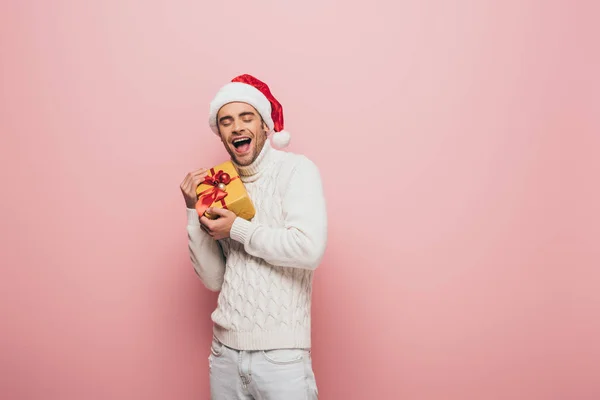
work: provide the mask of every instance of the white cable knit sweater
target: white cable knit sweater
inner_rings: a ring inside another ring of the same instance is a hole
[[[309,348],[311,344],[311,298],[313,273],[323,257],[327,240],[327,218],[325,201],[319,169],[307,157],[273,148],[267,140],[257,160],[251,165],[244,167],[236,166],[257,212],[251,222],[238,217],[235,221],[228,239],[216,241],[201,229],[196,209],[187,209],[187,226],[190,257],[196,273],[208,289],[219,292],[217,308],[212,315],[215,336],[226,345],[241,350],[263,350],[279,348]]]

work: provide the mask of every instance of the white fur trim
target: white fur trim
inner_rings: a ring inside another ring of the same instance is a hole
[[[210,104],[209,121],[209,125],[214,133],[219,135],[217,125],[217,115],[221,107],[232,102],[244,102],[253,106],[261,115],[261,116],[271,131],[274,126],[271,115],[271,104],[267,98],[257,89],[251,85],[239,82],[230,82],[224,86],[219,90]]]
[[[272,138],[272,142],[275,147],[280,148],[280,149],[285,147],[289,144],[291,137],[290,133],[285,130],[281,130],[283,131],[273,133]]]

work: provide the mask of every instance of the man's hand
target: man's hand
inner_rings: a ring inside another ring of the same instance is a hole
[[[189,173],[188,173],[183,181],[180,185],[181,190],[184,197],[187,208],[194,209],[197,201],[197,197],[196,190],[200,183],[204,181],[204,177],[208,174],[208,168],[201,168],[197,170]]]
[[[212,220],[203,215],[200,218],[200,222],[204,230],[212,237],[216,240],[227,238],[230,236],[231,228],[236,218],[236,214],[229,210],[217,208],[210,208],[206,211],[211,214],[218,215],[218,219]]]

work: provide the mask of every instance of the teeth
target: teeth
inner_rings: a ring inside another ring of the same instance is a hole
[[[245,141],[250,139],[248,138],[238,138],[240,139],[236,139],[232,142],[235,143],[237,143],[241,141]]]

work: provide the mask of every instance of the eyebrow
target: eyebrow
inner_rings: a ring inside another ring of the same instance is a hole
[[[256,115],[254,112],[250,111],[246,111],[241,113],[237,116],[241,117],[249,115],[255,116]],[[233,117],[229,115],[228,115],[221,117],[219,120],[219,122],[223,122],[225,120],[229,119],[233,119]]]

